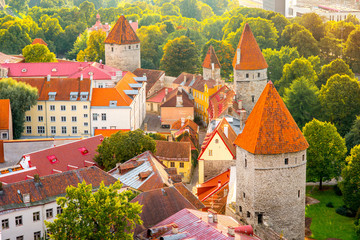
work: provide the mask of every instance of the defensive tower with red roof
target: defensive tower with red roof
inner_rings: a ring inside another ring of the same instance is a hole
[[[131,26],[124,16],[122,14],[110,32],[105,40],[105,63],[110,66],[119,69],[123,71],[133,71],[141,67],[140,60],[140,40]]]
[[[283,232],[285,239],[304,239],[305,219],[306,161],[306,151],[308,144],[271,81],[265,87],[265,88],[248,118],[242,133],[238,135],[234,143],[236,147],[237,189],[237,210],[241,217],[256,228],[260,229],[267,225],[278,233]]]
[[[221,69],[221,65],[218,59],[214,49],[212,45],[210,45],[207,53],[205,57],[204,61],[202,65],[203,69],[203,78],[206,80],[210,79],[219,80],[221,79],[220,73]]]
[[[237,48],[235,54],[233,61],[234,75],[234,88],[236,92],[236,96],[238,100],[242,100],[242,106],[247,112],[248,115],[252,110],[260,95],[265,87],[267,80],[267,70],[268,66],[264,57],[248,24],[246,23]]]

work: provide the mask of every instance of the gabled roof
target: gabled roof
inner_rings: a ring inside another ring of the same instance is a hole
[[[177,161],[189,161],[192,159],[188,159],[191,157],[191,144],[188,142],[176,142],[162,141],[156,140],[156,157],[162,160]]]
[[[219,134],[220,137],[226,146],[228,150],[232,155],[235,159],[236,153],[236,149],[233,143],[236,138],[236,134],[229,123],[227,122],[226,118],[223,118],[218,124],[216,128],[211,132],[206,134],[205,138],[201,147],[201,151],[198,158],[199,160],[202,156],[202,155],[206,150],[208,146],[216,134]],[[224,132],[224,127],[228,125],[228,136],[227,138]]]
[[[162,76],[165,75],[165,72],[160,70],[146,69],[138,68],[133,72],[136,76],[141,77],[143,77],[145,74],[147,78],[146,92],[148,93],[150,89],[154,86],[157,81],[159,81]]]
[[[105,107],[109,107],[110,105],[110,101],[116,101],[116,104],[113,106],[129,106],[131,102],[127,99],[124,99],[122,95],[114,88],[93,88],[92,96],[91,101],[91,107],[95,106],[96,107],[100,106]]]
[[[148,102],[161,103],[166,95],[166,92],[168,92],[168,93],[172,91],[172,88],[167,88],[165,87],[163,88],[154,94],[145,101]]]
[[[32,43],[32,45],[37,44],[41,44],[47,46],[48,44],[41,38],[35,38]]]
[[[142,191],[148,191],[154,189],[161,188],[165,186],[172,186],[172,182],[170,179],[171,175],[166,172],[166,167],[149,151],[147,151],[119,165],[115,168],[109,171],[109,175],[110,174],[128,186]],[[146,177],[141,179],[139,176],[140,173],[150,172]]]
[[[221,65],[217,57],[213,47],[211,44],[209,47],[209,49],[205,57],[204,61],[202,65],[202,67],[210,69],[212,69],[212,63],[214,63],[214,68],[221,68]]]
[[[130,25],[129,23],[123,15],[122,14],[114,26],[105,40],[105,43],[112,44],[133,44],[140,43],[140,41],[138,37],[133,29]]]
[[[68,186],[76,186],[84,180],[87,184],[91,184],[94,189],[99,188],[101,181],[107,186],[116,182],[116,179],[100,169],[94,166],[91,167],[78,169],[65,172],[42,177],[40,179],[41,184],[36,183],[33,179],[9,184],[3,184],[3,191],[0,197],[0,211],[29,207],[33,205],[42,204],[55,201],[57,197],[65,195],[66,191],[65,191]],[[30,203],[24,203],[22,197],[25,194],[30,194]],[[18,191],[20,191],[21,197],[18,192]]]
[[[33,179],[33,177],[35,174],[39,174],[36,168],[36,167],[26,169],[18,170],[4,174],[1,174],[0,177],[0,182],[4,183],[5,184],[13,183],[23,181],[30,179]]]
[[[167,187],[165,188],[157,189],[144,192],[139,195],[130,202],[137,202],[143,206],[140,215],[143,222],[142,226],[137,225],[134,231],[134,236],[151,227],[163,220],[169,217],[182,209],[187,208],[196,210],[197,208],[190,203],[175,187]]]
[[[129,129],[95,129],[94,135],[96,136],[97,135],[102,135],[104,137],[109,137],[114,134],[118,132],[127,132],[131,130]]]
[[[256,70],[269,68],[264,57],[248,24],[246,23],[237,48],[235,54],[233,61],[233,65],[234,69],[239,70]],[[238,49],[240,49],[240,62],[241,63],[237,64]]]
[[[192,209],[182,209],[182,210],[165,219],[149,229],[157,237],[164,237],[164,239],[175,239],[179,240],[184,239],[209,240],[207,239],[226,240],[232,239],[237,240],[261,240],[256,236],[251,236],[247,234],[239,232],[238,228],[241,227],[235,219],[231,218],[233,217],[217,214],[218,223],[209,223],[207,219],[209,213]],[[228,227],[230,226],[235,228],[235,236],[231,237],[228,233]],[[152,239],[147,237],[148,229],[137,236],[143,239]],[[172,226],[174,225],[178,227],[178,233],[172,233]]]
[[[11,114],[10,101],[9,99],[0,99],[0,130],[6,130],[10,129]]]
[[[102,29],[100,30],[109,31],[111,26],[108,23],[102,24],[100,20],[100,16],[98,13],[96,16],[96,22],[91,28],[87,29],[91,31],[96,31]]]
[[[228,185],[230,178],[230,169],[228,169],[228,170],[220,174],[197,186],[197,195],[200,201],[204,201],[220,190],[227,185]]]
[[[284,103],[271,81],[269,81],[248,118],[242,133],[238,135],[234,143],[238,146],[253,154],[277,154],[295,152],[307,149],[309,145]]]
[[[219,118],[229,107],[232,107],[233,103],[233,99],[235,95],[235,92],[227,87],[225,84],[222,88],[221,88],[209,98],[209,100],[208,115],[210,120],[215,118]]]
[[[183,196],[194,206],[197,208],[195,209],[201,209],[205,207],[203,203],[190,191],[189,190],[184,184],[185,183],[179,182],[181,183],[174,183],[174,186],[181,194]]]
[[[167,95],[165,96],[166,98],[165,103],[164,101],[161,105],[161,107],[176,107],[177,105],[177,96],[181,96],[183,103],[182,102],[182,107],[194,107],[194,103],[193,102],[188,95],[185,90],[177,88],[172,91]]]
[[[173,83],[176,84],[183,85],[181,86],[189,87],[201,92],[204,92],[204,85],[206,84],[209,89],[214,88],[216,85],[216,80],[212,79],[204,80],[203,77],[204,76],[193,74],[183,72],[175,79]]]
[[[5,53],[0,52],[0,64],[5,63],[17,63],[22,62],[24,61],[24,57],[17,56],[4,54]]]
[[[76,169],[95,165],[96,164],[93,159],[96,154],[97,154],[96,149],[101,143],[103,139],[102,135],[96,136],[69,143],[57,146],[32,153],[24,154],[22,158],[18,163],[24,168],[36,167],[37,170],[40,176],[44,176]]]
[[[37,88],[39,96],[38,100],[49,100],[49,92],[56,92],[55,100],[70,100],[70,93],[75,92],[78,94],[76,100],[80,100],[81,92],[87,92],[88,96],[87,101],[89,101],[91,85],[90,79],[85,79],[81,80],[78,78],[51,78],[50,81],[47,81],[46,78],[15,78],[19,82],[24,82],[29,84],[32,86]]]
[[[188,126],[197,133],[199,132],[199,127],[195,122],[190,119],[185,119],[184,122],[183,126],[182,124],[182,119],[180,119],[178,120],[172,124],[171,129],[174,130],[179,130],[184,129]]]

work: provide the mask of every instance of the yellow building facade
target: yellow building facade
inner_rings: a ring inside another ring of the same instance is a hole
[[[196,115],[200,116],[200,117],[205,123],[209,123],[208,110],[207,112],[209,105],[209,99],[213,94],[217,92],[217,90],[221,88],[222,86],[221,84],[215,85],[211,88],[210,89],[206,83],[205,82],[203,89],[199,88],[192,88],[195,106],[195,111]]]
[[[166,160],[160,159],[164,165],[168,168],[174,167],[177,169],[177,173],[181,175],[182,177],[182,181],[188,183],[191,181],[191,175],[192,169],[191,158],[190,161],[176,161]]]

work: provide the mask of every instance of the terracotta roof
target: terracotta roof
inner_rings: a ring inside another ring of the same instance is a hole
[[[212,140],[215,135],[218,134],[223,141],[227,148],[234,158],[235,160],[236,154],[236,149],[233,143],[236,138],[236,134],[229,123],[227,122],[226,118],[223,118],[218,124],[216,128],[211,133],[207,133],[201,147],[201,151],[199,155],[198,159],[201,159],[203,153],[206,151],[207,147]],[[228,136],[227,138],[224,132],[224,127],[228,125]]]
[[[230,169],[228,169],[228,170],[220,174],[197,186],[197,195],[200,201],[204,201],[210,197],[225,186],[228,185],[230,178]]]
[[[237,240],[260,240],[260,238],[255,235],[240,233],[240,228],[244,228],[246,226],[241,226],[236,220],[229,216],[217,214],[218,223],[208,223],[208,217],[209,213],[192,209],[182,209],[182,210],[174,214],[138,235],[139,239],[155,239],[146,235],[150,232],[158,238],[162,237],[165,239],[175,239],[179,240],[184,239],[209,240],[207,239],[226,240],[232,239]],[[228,227],[230,226],[235,228],[235,236],[233,237],[228,234]],[[178,227],[178,233],[172,233],[172,226]]]
[[[196,207],[196,209],[201,209],[205,207],[203,203],[190,191],[189,190],[183,183],[174,183],[174,186],[192,205]]]
[[[172,91],[172,88],[167,88],[165,87],[163,88],[154,94],[149,98],[145,101],[147,102],[150,102],[161,103],[166,95],[166,90],[168,93]]]
[[[41,38],[35,38],[32,43],[32,45],[37,44],[41,44],[47,46],[49,45]]]
[[[113,106],[129,106],[130,104],[128,99],[124,99],[122,95],[114,88],[93,88],[92,96],[91,101],[91,106],[95,106],[110,107],[110,101],[116,101],[116,105]]]
[[[0,99],[0,130],[8,130],[10,127],[11,116],[10,100],[8,99]]]
[[[235,54],[233,61],[233,67],[237,70],[255,70],[264,69],[268,68],[268,64],[267,64],[265,59],[248,24],[246,23],[237,48]],[[238,49],[240,49],[240,62],[241,63],[237,64]]]
[[[178,142],[158,141],[157,139],[156,144],[156,156],[161,160],[182,161],[189,161],[192,159],[188,159],[191,157],[191,144],[188,142]]]
[[[161,104],[161,107],[176,107],[177,100],[177,96],[181,96],[183,102],[182,107],[194,107],[194,103],[193,102],[188,95],[185,90],[181,90],[178,88],[172,91],[167,95],[166,96],[166,101]]]
[[[160,78],[164,75],[165,75],[165,72],[160,70],[146,69],[138,68],[133,72],[136,76],[141,77],[145,76],[143,75],[145,74],[147,78],[146,93],[147,97],[150,90]]]
[[[29,180],[3,185],[3,192],[0,196],[0,211],[29,207],[30,205],[42,204],[55,201],[56,197],[65,195],[65,191],[68,186],[76,186],[84,180],[87,184],[91,184],[93,188],[97,189],[102,181],[107,186],[116,182],[116,179],[111,176],[97,167],[93,166],[93,167],[78,169],[65,172],[42,177],[40,178],[41,186],[33,180]],[[30,194],[30,203],[24,203],[21,196],[18,193],[19,190],[22,195],[26,194]]]
[[[171,186],[172,182],[168,179],[172,176],[166,172],[166,166],[161,163],[150,151],[147,151],[129,160],[124,163],[120,164],[115,168],[109,171],[109,175],[110,174],[128,186],[143,191],[148,191],[154,189],[161,188],[165,186]],[[143,179],[139,179],[139,173],[150,171],[152,172],[147,178]],[[121,171],[125,169],[127,171]]]
[[[209,119],[219,118],[229,107],[232,107],[233,103],[233,99],[235,95],[234,91],[230,89],[229,89],[226,85],[221,88],[209,98],[209,106],[207,110],[208,112]]]
[[[8,55],[1,52],[0,53],[0,64],[3,63],[16,63],[23,62],[24,60],[24,58],[22,57],[12,55]]]
[[[38,100],[49,100],[49,92],[56,92],[55,100],[70,100],[70,93],[75,92],[78,94],[76,100],[80,101],[82,91],[88,93],[87,101],[89,101],[91,85],[90,79],[85,79],[81,80],[77,78],[51,78],[50,81],[47,81],[46,78],[14,78],[19,82],[25,82],[38,89],[39,96]]]
[[[109,137],[114,134],[118,132],[127,132],[131,130],[129,129],[95,129],[95,134],[94,132],[95,137],[97,135],[102,135],[104,137]]]
[[[105,43],[112,44],[133,44],[140,43],[140,41],[138,37],[133,29],[130,25],[126,18],[122,15],[111,30],[107,37],[105,41]]]
[[[199,132],[199,127],[195,122],[190,119],[185,119],[183,127],[182,124],[182,120],[180,119],[178,120],[172,124],[171,129],[175,129],[178,130],[186,128],[188,126],[192,129],[197,133]]]
[[[56,173],[69,171],[74,169],[81,168],[94,165],[96,164],[93,159],[96,154],[97,154],[96,150],[99,144],[101,144],[103,137],[102,135],[95,136],[66,144],[65,144],[46,149],[32,153],[24,154],[22,158],[19,163],[23,168],[36,167],[38,172],[40,176],[44,176]]]
[[[33,168],[24,169],[0,175],[0,182],[7,184],[12,183],[23,181],[30,179],[33,179],[33,177],[35,174],[39,174],[39,173],[36,168],[37,167],[31,167]]]
[[[157,189],[145,192],[142,193],[132,200],[130,202],[137,202],[143,206],[140,215],[143,222],[142,226],[137,225],[134,231],[134,236],[151,227],[163,220],[169,217],[179,211],[185,208],[196,209],[196,207],[191,204],[175,187],[167,187],[165,188]]]
[[[214,63],[214,68],[221,68],[221,65],[217,57],[213,47],[211,44],[209,47],[209,49],[205,57],[204,61],[202,65],[202,67],[210,69],[212,69],[212,63]]]
[[[119,93],[124,100],[125,100],[129,107],[133,100],[127,93],[126,95],[125,90],[137,90],[137,88],[134,88],[129,85],[132,84],[138,84],[138,83],[134,78],[138,77],[137,76],[130,72],[127,72],[120,81],[116,84],[115,88]]]
[[[234,143],[245,150],[254,154],[279,154],[283,153],[296,152],[307,149],[309,145],[297,125],[275,88],[271,80],[266,86],[246,122],[245,126],[241,134],[239,134]]]
[[[94,31],[100,30],[101,29],[105,31],[109,31],[110,29],[110,25],[108,23],[102,24],[100,20],[100,16],[98,13],[96,16],[96,23],[90,28],[89,29],[89,30]]]

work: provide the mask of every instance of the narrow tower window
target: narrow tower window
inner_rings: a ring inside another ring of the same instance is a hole
[[[258,224],[262,224],[263,222],[263,214],[259,213],[258,216]]]
[[[285,165],[288,165],[288,160],[290,159],[286,158],[285,159]]]
[[[111,49],[112,53],[114,50],[114,48],[112,46]]]
[[[298,190],[298,198],[300,198],[300,190]]]
[[[242,206],[239,206],[239,212],[242,212]]]
[[[247,166],[247,159],[245,159],[245,169]]]
[[[246,78],[249,78],[249,74],[247,72],[246,74]]]
[[[258,73],[258,77],[260,78],[260,73]]]
[[[249,211],[247,211],[247,218],[251,218],[249,217],[251,216]]]
[[[255,96],[254,95],[250,96],[252,97],[252,102],[255,102]]]

